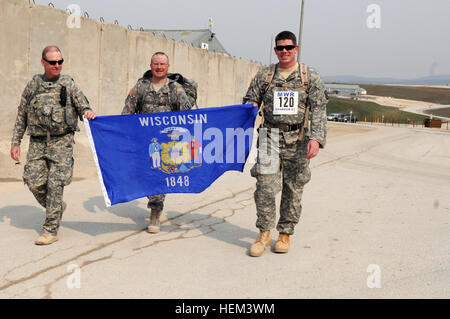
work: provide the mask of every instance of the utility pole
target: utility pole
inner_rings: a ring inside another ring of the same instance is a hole
[[[299,46],[299,50],[297,56],[297,60],[300,65],[300,60],[302,45],[302,34],[303,26],[304,8],[304,0],[302,0],[301,9],[300,25],[299,32],[299,38],[298,42]]]
[[[270,50],[270,56],[269,65],[272,64],[272,55],[274,48],[273,50],[274,36],[271,37]]]

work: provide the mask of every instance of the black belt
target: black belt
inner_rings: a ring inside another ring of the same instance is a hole
[[[285,132],[288,132],[298,130],[302,127],[302,124],[293,124],[293,125],[278,123],[280,124],[274,124],[270,123],[269,125],[270,126],[265,128],[277,128]]]
[[[32,139],[41,140],[47,140],[47,136],[46,135],[44,136],[31,136]],[[70,132],[66,133],[58,135],[50,135],[50,138],[56,138],[65,136],[65,135],[73,133],[74,132]]]

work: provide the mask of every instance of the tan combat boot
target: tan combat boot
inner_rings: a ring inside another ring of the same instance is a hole
[[[35,242],[36,245],[48,245],[58,240],[58,237],[49,233],[45,232],[43,232],[37,239]]]
[[[258,238],[252,245],[250,249],[250,256],[257,257],[261,256],[264,252],[265,248],[271,244],[271,238],[270,231],[268,230],[266,231],[260,231],[259,237]]]
[[[274,252],[281,253],[287,253],[289,249],[290,240],[289,236],[291,235],[284,233],[279,233],[279,237],[274,246]]]
[[[148,230],[149,233],[158,233],[160,230],[160,218],[162,211],[160,210],[151,209],[150,222],[150,223],[147,230]]]

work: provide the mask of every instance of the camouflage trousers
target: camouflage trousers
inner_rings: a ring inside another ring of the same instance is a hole
[[[157,195],[147,196],[147,197],[149,200],[147,207],[151,209],[160,210],[162,211],[164,207],[165,194],[161,194]]]
[[[42,138],[31,137],[29,148],[27,155],[27,162],[24,168],[23,179],[41,206],[46,209],[46,218],[43,227],[44,231],[56,235],[61,223],[63,204],[63,194],[64,186],[69,185],[72,179],[74,159],[73,161],[73,154],[74,134],[70,133],[63,136],[53,137],[47,142],[46,137]]]
[[[306,159],[307,151],[308,137],[303,138],[303,141],[298,141],[299,131],[289,132],[279,132],[279,140],[277,134],[268,131],[266,139],[261,139],[261,130],[258,142],[258,155],[256,164],[251,168],[251,175],[257,179],[254,196],[257,212],[257,216],[256,227],[262,231],[269,230],[275,227],[276,209],[276,203],[275,196],[280,190],[282,191],[280,208],[280,216],[276,227],[277,231],[288,234],[293,234],[295,227],[299,220],[302,208],[301,201],[304,185],[309,182],[311,175],[308,158]]]

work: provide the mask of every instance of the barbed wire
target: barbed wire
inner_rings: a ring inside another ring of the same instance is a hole
[[[142,26],[138,28],[134,29],[130,24],[126,27],[130,30],[140,31],[145,32],[145,30]],[[156,32],[150,32],[156,37],[161,37],[165,39],[168,39],[166,35],[162,33],[158,36]],[[191,47],[197,47],[191,42],[187,42],[184,40],[180,40],[179,42],[193,46]],[[65,11],[70,15],[71,15],[75,12],[66,7]],[[82,15],[86,18],[90,18],[89,12],[85,11]],[[258,64],[263,65],[262,62],[257,61],[249,60],[250,62]],[[52,2],[48,2],[48,7],[56,8]],[[100,15],[99,20],[101,23],[105,23],[105,22],[104,18]],[[119,21],[115,18],[114,23],[115,25],[119,25]],[[36,5],[35,0],[28,0],[30,5],[32,1]],[[243,57],[239,57],[240,60]]]

